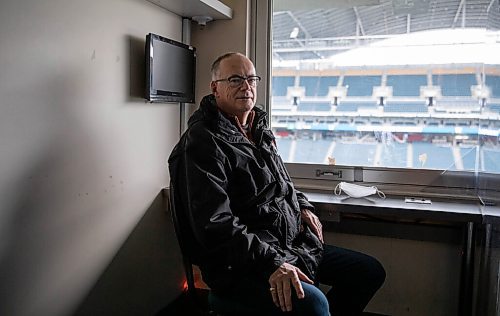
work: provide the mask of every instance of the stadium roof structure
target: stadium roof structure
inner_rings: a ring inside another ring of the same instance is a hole
[[[460,38],[469,46],[481,38],[485,39],[484,43],[491,45],[500,44],[500,4],[498,0],[316,0],[312,1],[288,0],[274,0],[273,27],[273,59],[277,61],[296,60],[313,60],[330,59],[332,56],[359,48],[401,45],[395,42],[394,38],[418,41],[412,43],[421,46],[437,46],[436,42],[430,43],[430,38],[450,39],[448,34],[443,37],[437,30],[453,31],[453,38]],[[480,59],[475,61],[468,59],[461,62],[487,62],[489,57],[480,55]],[[456,52],[450,55],[448,51],[447,57],[456,56]],[[418,44],[427,41],[426,45]]]
[[[351,48],[350,50],[340,51],[327,57],[312,59],[286,60],[275,60],[272,64],[276,67],[296,67],[299,63],[303,68],[308,64],[316,64],[320,61],[324,68],[361,67],[379,67],[423,65],[489,65],[500,66],[500,31],[491,31],[483,29],[466,28],[468,29],[433,30],[404,34]]]

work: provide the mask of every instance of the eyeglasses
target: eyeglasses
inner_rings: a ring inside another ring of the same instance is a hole
[[[253,75],[245,77],[237,75],[233,75],[225,79],[219,79],[214,81],[214,82],[227,81],[229,84],[229,86],[234,88],[239,87],[246,81],[252,87],[256,87],[262,78],[259,76]]]

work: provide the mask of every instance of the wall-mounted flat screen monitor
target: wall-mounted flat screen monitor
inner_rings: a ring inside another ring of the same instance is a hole
[[[196,59],[196,50],[194,47],[151,33],[146,36],[146,99],[152,102],[172,102],[195,103],[195,81]]]

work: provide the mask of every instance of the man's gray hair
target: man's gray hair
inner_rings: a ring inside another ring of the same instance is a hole
[[[221,61],[234,55],[240,55],[244,56],[243,54],[236,52],[228,52],[218,57],[213,63],[211,67],[211,70],[212,80],[216,80],[218,79],[217,77]]]

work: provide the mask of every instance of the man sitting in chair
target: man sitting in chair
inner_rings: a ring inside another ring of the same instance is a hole
[[[211,94],[204,97],[199,108],[190,118],[187,129],[169,157],[169,168],[178,212],[182,212],[181,225],[192,233],[184,244],[190,245],[193,262],[199,266],[205,283],[220,297],[247,307],[250,315],[276,315],[292,311],[294,315],[359,315],[385,280],[385,270],[377,260],[367,255],[323,243],[322,227],[313,207],[302,193],[296,190],[277,151],[275,139],[267,124],[265,112],[255,107],[256,88],[261,78],[257,75],[253,64],[245,55],[230,52],[217,58],[212,66]],[[331,289],[325,294],[317,287],[318,283],[330,285]]]

